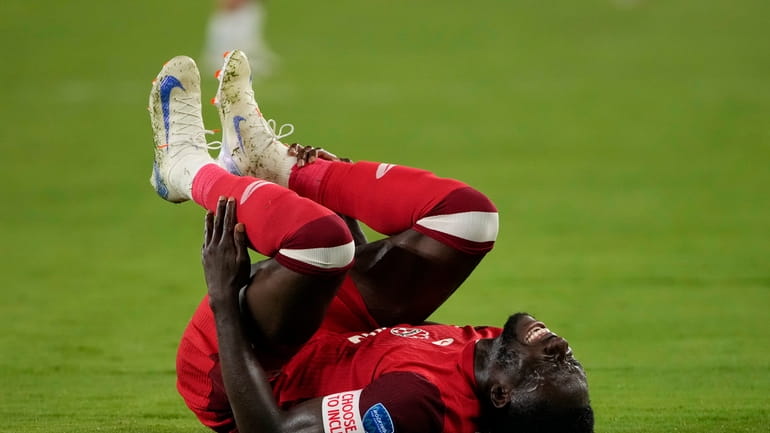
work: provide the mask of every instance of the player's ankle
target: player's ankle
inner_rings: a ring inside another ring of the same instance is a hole
[[[301,196],[315,199],[319,194],[322,180],[333,163],[329,161],[319,159],[300,168],[293,164],[290,170],[290,175],[287,181],[288,187],[296,192]]]

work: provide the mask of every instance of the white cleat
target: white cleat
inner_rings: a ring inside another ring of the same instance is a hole
[[[191,199],[192,180],[200,167],[213,161],[208,153],[202,119],[200,97],[200,77],[196,64],[190,57],[178,56],[168,61],[163,67],[153,83],[149,99],[150,117],[154,134],[155,154],[153,169],[150,181],[156,192],[164,199],[176,203]]]
[[[241,51],[235,50],[226,54],[223,69],[217,72],[219,86],[213,103],[218,107],[222,128],[222,148],[217,163],[233,174],[261,178],[287,187],[291,168],[297,162],[296,157],[288,156],[288,147],[279,140],[293,133],[293,125],[288,124],[281,127],[278,133],[275,132],[275,122],[264,118],[254,98],[254,94],[251,84],[251,72],[247,56]]]

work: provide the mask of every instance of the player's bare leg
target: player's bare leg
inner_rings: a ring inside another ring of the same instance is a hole
[[[321,160],[301,168],[295,168],[290,179],[291,189],[337,212],[358,219],[375,230],[391,237],[357,248],[355,266],[350,273],[373,316],[382,326],[422,322],[454,292],[493,246],[497,234],[498,218],[496,209],[487,197],[462,182],[437,177],[427,171],[389,164],[367,162],[349,163]]]
[[[343,216],[356,242],[356,262],[350,273],[362,294],[371,313],[381,324],[418,323],[424,320],[453,293],[456,288],[470,273],[491,247],[497,231],[497,216],[493,206],[486,197],[471,189],[466,188],[453,194],[455,198],[445,198],[437,208],[441,208],[433,218],[428,218],[422,222],[438,229],[432,238],[419,231],[410,229],[373,243],[368,243],[356,220],[350,217]],[[314,163],[318,160],[352,162],[348,159],[341,158],[323,149],[295,144],[289,145],[289,155],[296,156],[298,169]],[[428,181],[425,185],[426,194],[417,192],[419,196],[430,197],[430,190],[440,186]],[[449,240],[453,237],[446,231],[456,230],[458,225],[462,227],[459,239]],[[468,242],[468,238],[489,240],[478,243]],[[378,169],[387,170],[392,164],[379,164]],[[448,182],[451,187],[452,180],[438,179],[438,183]],[[388,205],[387,214],[392,214],[393,208]],[[406,168],[418,174],[422,171]],[[452,206],[456,212],[447,212]],[[475,211],[467,212],[472,208],[483,210]],[[357,179],[353,178],[349,182],[356,183]],[[376,212],[377,206],[371,209]]]

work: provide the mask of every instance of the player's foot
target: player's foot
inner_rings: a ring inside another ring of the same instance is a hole
[[[201,113],[200,92],[200,76],[195,62],[190,57],[178,56],[168,61],[163,67],[153,83],[149,99],[149,111],[154,134],[155,154],[153,169],[150,181],[156,192],[164,199],[177,203],[191,199],[192,180],[200,167],[213,161],[207,150]]]
[[[233,174],[256,177],[287,186],[291,168],[296,162],[296,157],[289,156],[288,147],[279,140],[293,132],[293,125],[284,125],[275,133],[275,122],[264,118],[254,98],[254,94],[251,84],[251,72],[248,60],[243,51],[235,50],[226,55],[223,68],[218,72],[219,86],[214,101],[218,108],[222,127],[222,148],[218,161],[221,166]]]

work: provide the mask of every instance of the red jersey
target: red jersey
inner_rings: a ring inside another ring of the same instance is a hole
[[[480,414],[480,407],[475,392],[474,357],[476,340],[497,337],[501,332],[501,328],[441,325],[378,327],[366,310],[359,293],[350,279],[346,279],[329,308],[326,319],[319,330],[271,381],[275,398],[282,410],[309,399],[323,397],[324,428],[326,433],[473,433],[477,431],[475,421]],[[237,432],[221,378],[213,315],[205,297],[185,331],[177,358],[178,388],[187,404],[204,424],[218,432]]]
[[[398,407],[422,405],[421,413],[393,413],[392,405],[383,404],[382,414],[387,413],[393,424],[402,424],[394,431],[416,431],[403,424],[416,424],[415,416],[436,416],[424,412],[424,406],[429,406],[443,417],[438,423],[436,432],[457,433],[471,433],[476,431],[475,420],[481,413],[475,390],[474,355],[476,341],[483,338],[495,338],[502,331],[498,328],[442,325],[404,326],[379,328],[367,333],[338,333],[319,331],[285,367],[273,384],[274,396],[281,407],[286,408],[307,399],[361,389],[366,390],[372,383],[378,383],[376,395],[368,397],[369,402],[360,402],[360,413],[365,414],[378,398],[382,400],[406,399],[412,402],[408,404],[398,403]],[[423,379],[428,383],[411,389],[419,394],[404,395],[403,389],[419,379],[402,375],[388,375],[396,372],[413,374]],[[327,432],[332,433],[335,429],[327,428]],[[436,401],[417,401],[435,399]]]

